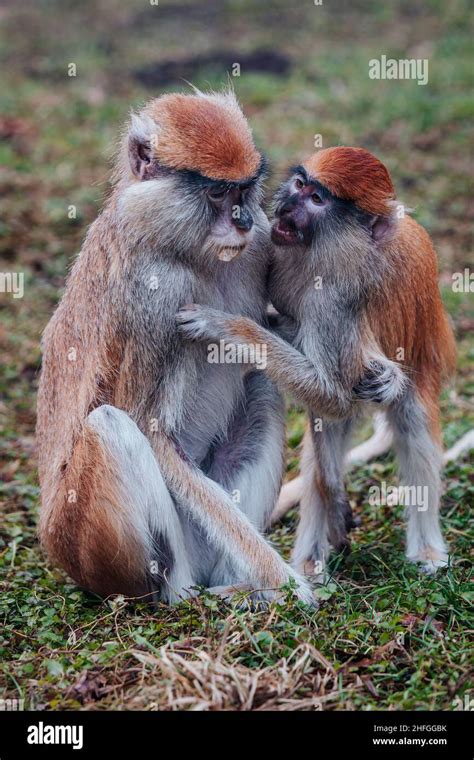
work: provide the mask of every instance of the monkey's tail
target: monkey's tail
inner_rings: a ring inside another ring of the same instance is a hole
[[[474,448],[474,429],[471,429],[466,433],[448,450],[443,453],[443,465],[460,458],[467,452]]]
[[[270,518],[270,524],[273,524],[281,520],[291,508],[295,507],[300,502],[303,491],[303,479],[301,475],[284,484],[280,492],[278,500]]]

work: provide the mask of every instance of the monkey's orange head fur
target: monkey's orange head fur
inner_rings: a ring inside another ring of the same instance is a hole
[[[250,128],[232,92],[227,91],[222,93],[167,94],[149,102],[141,115],[149,118],[155,123],[157,130],[152,142],[156,158],[165,166],[174,169],[186,169],[195,171],[209,178],[218,180],[237,181],[253,177],[257,172],[261,164],[261,156],[255,148]]]
[[[346,147],[334,147],[318,151],[303,163],[303,166],[310,175],[316,179],[334,195],[345,200],[353,201],[360,209],[368,213],[380,215],[389,215],[391,211],[391,203],[395,198],[395,191],[389,173],[384,164],[364,148]]]

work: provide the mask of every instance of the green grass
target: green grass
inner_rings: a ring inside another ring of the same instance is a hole
[[[315,8],[311,2],[232,2],[144,3],[96,2],[37,2],[34,7],[6,5],[0,51],[4,84],[0,91],[1,270],[25,273],[25,298],[15,300],[8,294],[0,294],[2,363],[0,381],[2,503],[0,533],[0,697],[24,698],[26,707],[125,709],[313,709],[319,699],[324,709],[453,709],[455,700],[474,687],[472,680],[470,552],[473,538],[468,511],[474,500],[473,468],[467,459],[446,468],[442,524],[453,555],[452,566],[432,579],[420,575],[403,558],[403,525],[400,508],[372,508],[367,501],[370,485],[396,479],[392,457],[352,470],[348,480],[349,496],[363,524],[353,533],[353,552],[348,559],[333,558],[330,581],[319,590],[320,607],[315,613],[291,601],[249,613],[206,596],[171,609],[118,598],[104,601],[77,589],[64,574],[46,563],[35,539],[39,496],[34,449],[35,398],[40,362],[39,337],[60,296],[67,269],[104,197],[110,157],[130,107],[163,90],[146,90],[133,77],[133,71],[148,64],[223,48],[229,38],[237,52],[269,47],[287,54],[293,64],[287,77],[244,70],[233,82],[260,144],[270,156],[274,171],[269,183],[270,192],[288,164],[313,150],[314,133],[322,133],[324,144],[362,144],[378,154],[391,169],[400,196],[432,234],[439,254],[443,297],[455,324],[460,352],[454,389],[442,395],[443,439],[448,446],[473,425],[474,357],[472,293],[453,293],[450,274],[471,266],[472,229],[468,221],[472,192],[468,157],[472,106],[472,60],[468,2],[344,2]],[[368,60],[381,56],[430,58],[430,85],[422,88],[414,82],[374,82],[367,77]],[[304,420],[303,411],[292,405],[288,412],[289,471],[297,471]],[[292,514],[270,536],[287,557],[293,543],[296,514]],[[218,87],[227,79],[226,71],[196,68],[193,83]],[[77,78],[65,76],[70,61],[77,63]],[[68,219],[68,206],[77,206],[77,219]],[[185,87],[178,81],[166,89]]]

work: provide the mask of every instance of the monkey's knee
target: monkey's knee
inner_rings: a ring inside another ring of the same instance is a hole
[[[111,405],[100,405],[87,416],[86,425],[97,433],[107,451],[119,461],[122,467],[128,466],[130,459],[135,460],[138,454],[144,452],[150,445],[147,439],[141,432],[136,424],[125,411]]]
[[[120,478],[125,484],[128,526],[138,539],[141,550],[139,554],[147,590],[151,590],[167,601],[172,602],[188,594],[190,588],[194,583],[183,530],[173,499],[170,494],[149,441],[136,424],[125,412],[114,407],[104,405],[93,411],[87,420],[99,432],[119,471]]]
[[[109,407],[100,407],[89,415],[69,461],[64,464],[56,492],[51,503],[44,505],[47,516],[43,521],[41,532],[42,541],[53,560],[62,565],[78,584],[102,596],[117,593],[132,595],[147,593],[146,563],[147,543],[145,526],[134,508],[133,496],[129,488],[122,458],[118,456],[114,440],[120,438],[117,415]]]
[[[148,441],[128,415],[123,411],[110,406],[100,406],[87,417],[82,435],[65,470],[51,518],[43,531],[43,542],[50,553],[80,585],[103,596],[118,593],[133,596],[151,595],[158,589],[169,601],[177,595],[167,585],[170,576],[179,582],[190,581],[189,574],[177,571],[175,545],[179,547],[179,521]]]

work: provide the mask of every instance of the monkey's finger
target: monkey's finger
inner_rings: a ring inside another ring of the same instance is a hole
[[[180,312],[175,315],[176,321],[178,325],[182,325],[186,326],[186,325],[195,323],[201,316],[196,312]]]
[[[256,591],[248,584],[243,582],[239,582],[228,586],[218,586],[207,588],[204,592],[218,597],[227,604],[231,604],[242,610],[254,611],[262,608],[268,606],[271,601],[283,601],[286,595],[282,592],[269,594]]]
[[[195,318],[201,307],[196,304],[189,304],[191,305],[186,305],[180,308],[176,314],[175,313],[175,317],[178,321],[182,321],[184,322]]]
[[[178,324],[177,327],[178,333],[184,338],[190,341],[197,341],[202,340],[203,336],[199,328],[195,326],[192,322],[189,322],[185,324]]]
[[[194,318],[190,316],[187,320],[178,321],[177,326],[177,331],[184,338],[191,341],[213,340],[213,336],[205,319],[198,315],[197,314]]]
[[[199,304],[191,303],[187,304],[185,304],[181,307],[179,311],[196,311],[200,308]]]

